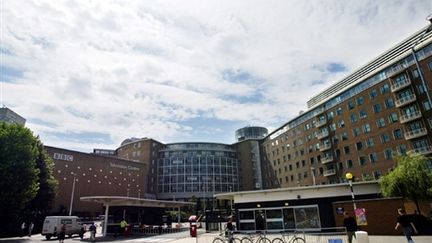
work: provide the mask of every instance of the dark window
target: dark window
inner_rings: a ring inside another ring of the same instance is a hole
[[[382,108],[381,110],[381,105],[379,104],[374,104],[373,107],[374,112],[377,113],[381,112]]]

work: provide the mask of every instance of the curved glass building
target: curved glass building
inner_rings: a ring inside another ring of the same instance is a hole
[[[157,165],[157,194],[159,199],[179,199],[183,198],[188,199],[192,197],[203,198],[212,198],[215,193],[235,191],[239,191],[239,162],[236,151],[229,145],[214,143],[175,143],[166,145],[158,151]]]
[[[261,139],[265,138],[268,134],[268,132],[267,128],[263,127],[249,126],[250,127],[246,127],[236,130],[235,134],[237,143],[238,142],[243,141],[249,139]]]

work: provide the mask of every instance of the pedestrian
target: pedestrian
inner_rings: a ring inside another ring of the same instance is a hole
[[[120,223],[120,234],[124,234],[122,235],[126,236],[127,232],[126,233],[127,222],[124,218]]]
[[[33,222],[30,222],[29,226],[28,227],[28,236],[31,237],[33,228],[34,228],[34,226]]]
[[[95,226],[94,221],[90,227],[89,226],[90,236],[90,242],[95,242],[97,229],[96,224]]]
[[[20,237],[23,237],[25,234],[25,223],[24,221],[21,225],[21,232]]]
[[[60,234],[59,232],[58,237],[59,243],[63,243],[65,238],[66,232],[66,224],[62,224],[60,231]]]
[[[353,237],[356,238],[355,233],[357,230],[357,224],[355,219],[351,216],[350,216],[348,211],[345,211],[344,214],[344,218],[343,225],[346,229],[348,238],[348,243],[352,243],[352,239]]]
[[[407,239],[408,243],[412,243],[414,242],[411,236],[412,236],[413,231],[416,235],[418,232],[415,226],[409,217],[406,213],[404,209],[400,208],[399,207],[398,212],[399,216],[396,223],[395,230],[398,230],[399,227],[402,227],[402,230],[404,234]]]

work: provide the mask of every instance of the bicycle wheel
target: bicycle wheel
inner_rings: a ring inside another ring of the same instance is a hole
[[[233,240],[234,243],[242,243],[242,239],[234,237]]]
[[[271,240],[263,236],[260,240],[259,238],[259,241],[256,243],[272,243],[272,241],[269,241]]]
[[[280,238],[276,238],[274,239],[273,239],[271,243],[286,243]]]
[[[218,237],[214,239],[212,243],[225,243],[224,240],[224,239]]]
[[[302,237],[297,237],[293,239],[292,242],[293,243],[305,243],[306,242],[305,239],[301,238]]]
[[[246,238],[242,238],[241,240],[241,243],[254,243],[251,239],[244,237]]]

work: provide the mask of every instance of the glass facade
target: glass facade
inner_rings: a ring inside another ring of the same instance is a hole
[[[236,139],[238,142],[243,141],[249,139],[261,139],[265,138],[268,134],[268,130],[266,128],[262,127],[243,127],[245,128],[238,129],[235,133]]]
[[[193,197],[206,198],[213,198],[213,194],[217,193],[235,191],[239,191],[239,163],[235,150],[228,145],[211,143],[177,143],[175,144],[169,144],[159,151],[157,162],[157,190],[158,198],[163,199],[184,199]]]

